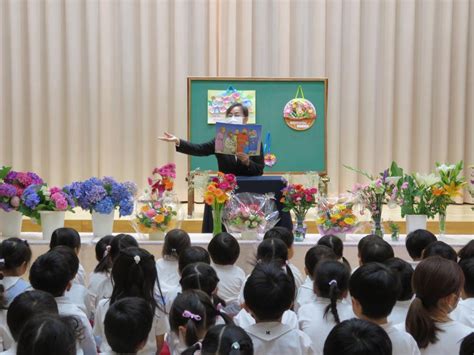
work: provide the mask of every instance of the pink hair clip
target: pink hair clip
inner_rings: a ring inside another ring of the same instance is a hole
[[[192,319],[197,321],[201,321],[201,319],[202,319],[200,315],[194,314],[191,312],[187,310],[185,310],[182,314],[183,317],[188,319]]]

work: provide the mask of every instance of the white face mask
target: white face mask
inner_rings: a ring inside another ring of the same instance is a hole
[[[243,124],[243,117],[241,116],[229,116],[231,117],[226,117],[220,120],[216,121],[217,122],[221,123],[234,124]]]

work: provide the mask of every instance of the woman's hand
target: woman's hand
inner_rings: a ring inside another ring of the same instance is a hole
[[[168,133],[169,132],[164,132],[164,136],[161,136],[157,138],[159,139],[166,142],[171,142],[175,143],[176,146],[179,146],[180,144],[180,139],[172,134]]]

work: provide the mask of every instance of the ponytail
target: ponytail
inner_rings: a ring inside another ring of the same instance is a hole
[[[423,303],[422,298],[416,297],[412,302],[409,308],[406,320],[406,331],[411,334],[417,343],[418,347],[421,349],[426,348],[430,343],[434,343],[438,341],[438,338],[436,332],[440,330],[436,325],[430,314]]]
[[[186,328],[185,341],[186,345],[194,344],[198,342],[199,341],[198,332],[198,327],[200,327],[196,325],[196,322],[204,322],[205,320],[203,319],[197,320],[189,318],[186,324]]]
[[[334,279],[329,282],[329,292],[330,304],[326,307],[323,318],[327,318],[328,311],[331,311],[332,314],[337,325],[340,323],[340,319],[338,314],[337,305],[337,301],[341,295],[341,292],[338,287],[337,280]]]
[[[202,347],[202,346],[201,342],[196,342],[195,344],[189,347],[180,354],[183,355],[194,355],[196,351],[200,351]]]

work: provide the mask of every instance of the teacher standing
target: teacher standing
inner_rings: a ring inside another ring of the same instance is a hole
[[[230,155],[215,153],[215,138],[207,142],[199,144],[192,143],[177,137],[172,134],[165,132],[163,136],[158,138],[161,140],[174,143],[178,152],[195,156],[204,156],[215,155],[218,163],[218,170],[224,173],[231,173],[240,176],[259,176],[263,174],[264,164],[263,149],[260,149],[260,156],[250,156],[244,153],[238,153],[235,155]],[[239,103],[235,103],[226,110],[226,118],[225,123],[238,124],[246,124],[248,120],[248,108]]]

